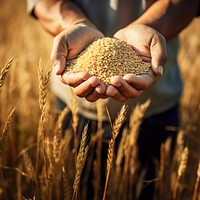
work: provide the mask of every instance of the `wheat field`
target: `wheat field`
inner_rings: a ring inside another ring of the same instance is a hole
[[[135,108],[133,113],[135,117],[131,119],[134,126],[129,129],[123,131],[117,154],[114,150],[117,135],[126,115],[126,106],[122,107],[121,111],[112,127],[113,135],[108,145],[106,177],[102,198],[99,198],[99,186],[101,181],[99,171],[101,166],[99,154],[92,167],[89,156],[94,148],[100,153],[102,129],[101,118],[102,109],[101,102],[98,102],[98,129],[93,138],[87,138],[87,126],[84,127],[81,138],[77,134],[78,119],[76,102],[72,94],[72,127],[66,130],[67,134],[62,137],[62,122],[69,113],[68,108],[60,112],[56,109],[54,98],[49,89],[49,80],[51,72],[50,54],[53,38],[45,32],[41,26],[26,14],[26,0],[16,1],[12,0],[6,1],[0,0],[1,4],[0,11],[0,129],[0,199],[5,200],[20,199],[86,199],[84,181],[87,181],[87,169],[84,177],[81,172],[85,171],[84,165],[94,170],[94,199],[132,199],[136,199],[140,191],[145,171],[139,175],[136,142],[138,130],[144,113],[148,106],[148,102]],[[180,35],[181,48],[179,54],[179,61],[184,84],[184,89],[181,101],[181,123],[178,129],[179,133],[172,165],[169,166],[168,157],[170,140],[161,146],[161,160],[158,164],[157,177],[154,181],[156,186],[155,199],[164,200],[200,200],[200,194],[199,182],[200,178],[200,95],[199,91],[200,81],[198,75],[200,71],[200,19],[196,18]],[[74,140],[74,146],[71,148],[71,140]],[[120,166],[124,162],[123,168]],[[132,190],[134,187],[134,195]]]

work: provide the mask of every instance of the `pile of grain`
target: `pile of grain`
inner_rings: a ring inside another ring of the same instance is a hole
[[[101,39],[96,40],[91,44],[82,52],[79,55],[76,59],[68,61],[66,67],[66,71],[77,72],[86,71],[98,77],[104,84],[109,85],[110,83],[110,78],[117,75],[122,76],[128,73],[139,75],[145,73],[149,70],[150,64],[143,62],[141,58],[138,54],[130,45],[125,42],[115,38],[106,37]]]

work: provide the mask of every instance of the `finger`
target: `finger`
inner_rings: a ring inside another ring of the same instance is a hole
[[[63,84],[67,84],[66,83],[63,77],[63,74],[61,74],[60,76],[60,80]]]
[[[106,90],[105,96],[106,95],[112,98],[117,101],[122,102],[126,101],[128,99],[120,93],[114,86],[110,85],[109,85]]]
[[[65,72],[62,74],[62,78],[65,83],[66,84],[72,87],[76,87],[80,84],[85,81],[92,76],[92,75],[87,72],[83,72],[73,73]]]
[[[101,98],[100,94],[95,90],[92,91],[94,92],[92,92],[87,96],[85,98],[87,101],[94,102]]]
[[[115,86],[120,93],[127,98],[135,98],[141,95],[143,91],[140,89],[136,89],[135,86],[137,83],[137,85],[138,85],[136,80],[135,80],[136,84],[135,85],[133,84],[133,81],[132,84],[129,84],[126,80],[121,77],[116,76],[111,78],[111,84]],[[139,88],[140,87],[142,86],[136,86]],[[127,79],[130,80],[130,78]],[[131,81],[133,79],[132,77]],[[134,88],[133,86],[134,85]]]
[[[85,81],[83,82],[73,89],[73,90],[75,94],[76,95],[80,97],[85,97],[87,96],[94,91],[94,88],[98,85],[99,85],[100,82],[98,78],[94,76],[91,77]]]
[[[95,88],[96,92],[99,94],[104,94],[106,91],[106,87],[101,81],[100,84],[96,87]]]
[[[151,63],[153,71],[158,75],[162,75],[163,73],[163,67],[166,63],[167,59],[167,54],[166,43],[165,39],[162,35],[158,33],[158,35],[155,35],[153,36],[150,48],[151,57],[152,59]]]
[[[55,68],[55,71],[57,75],[61,75],[64,70],[66,65],[66,60],[68,52],[67,41],[66,41],[64,36],[60,35],[57,35],[54,39],[53,46],[51,54],[51,60]]]

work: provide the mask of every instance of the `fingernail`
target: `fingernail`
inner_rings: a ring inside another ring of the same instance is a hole
[[[57,74],[59,70],[59,67],[56,63],[56,65],[54,65],[55,71]]]
[[[163,75],[163,66],[161,64],[158,68],[158,73],[159,71],[160,75]]]
[[[121,83],[119,82],[113,82],[112,84],[116,87],[120,87],[121,85]]]

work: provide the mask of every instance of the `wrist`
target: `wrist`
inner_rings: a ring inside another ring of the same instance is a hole
[[[67,21],[64,20],[62,24],[62,28],[65,29],[69,28],[73,26],[89,27],[92,28],[96,29],[96,28],[89,20],[85,18],[86,19],[82,18],[79,18],[79,19],[72,21],[71,22]]]
[[[35,6],[34,12],[37,18],[44,28],[50,33],[55,36],[64,30],[76,25],[84,26],[88,26],[92,28],[96,27],[86,18],[84,14],[73,2],[67,1],[65,2],[61,1],[53,2],[47,1],[43,0],[45,1],[38,1]]]

